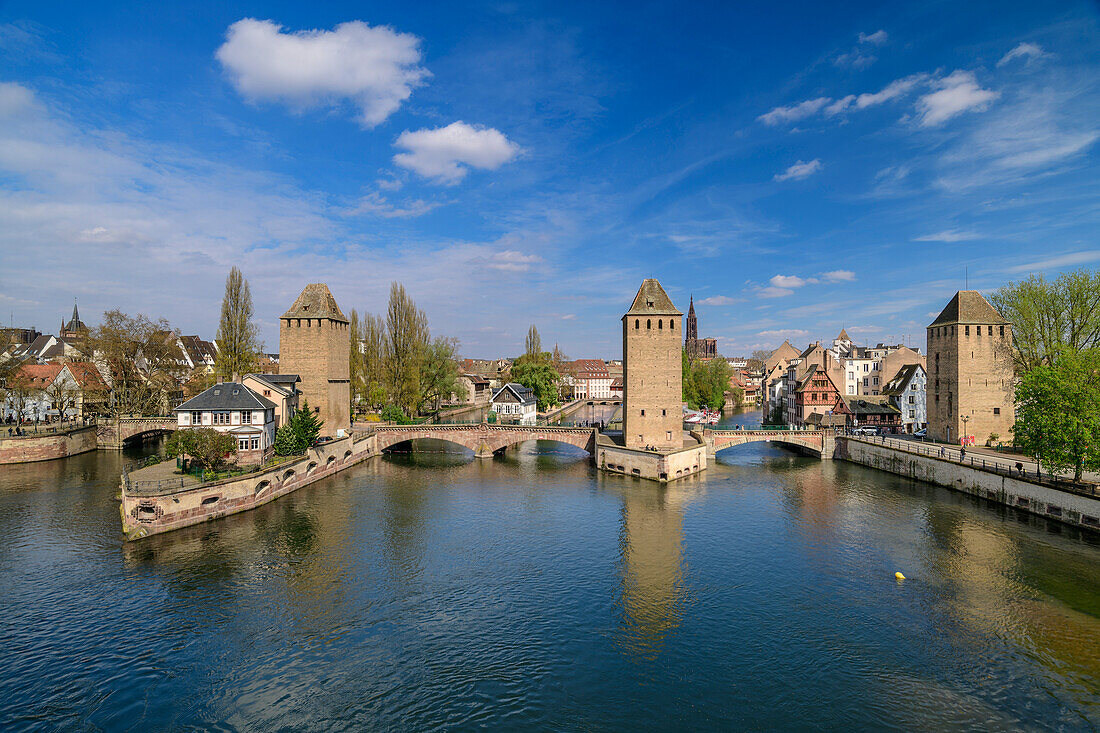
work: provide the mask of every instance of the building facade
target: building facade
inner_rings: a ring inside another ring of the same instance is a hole
[[[497,414],[497,418],[500,422],[524,425],[535,425],[537,418],[537,401],[533,390],[518,383],[507,383],[492,396],[490,403],[489,411]]]
[[[572,362],[569,366],[568,370],[572,378],[573,394],[575,399],[610,399],[612,395],[611,387],[613,379],[606,363],[598,359],[580,359]]]
[[[345,435],[350,428],[350,340],[349,323],[325,284],[317,283],[307,285],[298,298],[280,320],[280,341],[279,372],[299,375],[300,381],[301,402],[309,405],[323,422],[322,435]]]
[[[239,382],[217,383],[205,391],[175,408],[178,429],[187,429],[205,427],[233,435],[237,442],[237,463],[243,465],[260,463],[273,452],[275,438],[277,405]]]
[[[900,413],[900,420],[903,432],[912,434],[927,427],[926,398],[927,374],[921,364],[907,364],[901,368],[893,378],[884,386],[883,395],[889,397]]]
[[[927,329],[929,386],[926,404],[929,436],[936,440],[957,444],[963,436],[974,436],[978,442],[985,442],[992,434],[1002,440],[1009,439],[1014,421],[1014,376],[1012,356],[1013,340],[1012,327],[978,291],[959,291]]]
[[[680,448],[683,444],[681,315],[656,279],[645,279],[642,284],[629,310],[623,317],[624,390],[622,415],[624,440],[627,447]]]

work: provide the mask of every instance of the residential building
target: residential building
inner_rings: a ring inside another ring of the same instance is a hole
[[[573,393],[575,399],[608,399],[612,398],[611,387],[613,379],[605,362],[598,359],[580,359],[571,362],[567,370],[572,379]]]
[[[237,441],[237,463],[244,465],[260,463],[273,452],[276,428],[276,415],[277,405],[240,382],[227,382],[216,384],[203,392],[179,405],[175,410],[179,430],[204,427],[233,435]]]
[[[489,411],[497,414],[498,421],[504,423],[514,423],[524,425],[534,425],[537,418],[537,401],[533,390],[518,383],[507,383],[492,395]]]
[[[697,319],[694,309],[693,295],[689,302],[689,309],[686,321],[684,347],[690,359],[708,359],[717,357],[717,343],[715,338],[699,338]]]
[[[842,368],[831,351],[824,349],[819,341],[810,345],[795,359],[791,359],[788,364],[782,388],[782,397],[784,401],[784,422],[789,425],[804,425],[798,396],[798,388],[808,372],[814,367],[828,374],[833,384],[839,386],[842,381]]]
[[[612,399],[622,400],[624,388],[623,376],[618,376],[613,378],[610,388],[610,392]]]
[[[300,394],[297,387],[301,382],[300,376],[295,374],[256,373],[245,375],[242,379],[242,383],[253,391],[272,402],[276,405],[275,418],[276,429],[281,426],[288,423],[298,409]]]
[[[313,283],[306,286],[291,307],[280,317],[280,372],[297,375],[301,378],[300,388],[302,403],[307,402],[323,422],[322,435],[343,436],[350,428],[350,342],[349,323],[326,285],[321,283]]]
[[[928,365],[927,415],[929,435],[935,440],[958,443],[962,436],[971,436],[982,443],[995,434],[1000,440],[1009,439],[1014,421],[1013,327],[977,290],[958,291],[936,319],[927,327]]]
[[[682,356],[680,336],[682,315],[656,279],[645,279],[623,319],[624,394],[622,411],[624,440],[627,447],[681,448],[683,444]]]
[[[464,373],[458,377],[457,382],[465,388],[465,397],[460,400],[455,393],[451,395],[450,403],[477,406],[484,406],[490,403],[493,393],[490,380],[478,374],[470,373]]]
[[[177,336],[177,345],[181,353],[181,358],[190,370],[197,370],[208,375],[214,373],[218,350],[216,343],[201,339],[198,335]]]
[[[872,396],[852,396],[844,395],[837,411],[847,416],[847,424],[849,428],[866,427],[874,427],[883,432],[897,433],[901,428],[901,412],[892,402],[890,397],[884,395]]]
[[[927,375],[923,366],[918,363],[904,365],[884,387],[882,394],[890,399],[899,412],[903,432],[912,434],[927,426],[926,407],[926,395]]]
[[[788,425],[801,427],[813,423],[812,416],[818,416],[816,421],[819,425],[821,416],[836,414],[842,404],[840,391],[828,372],[818,364],[812,363],[794,386],[791,396],[793,408],[788,415]]]

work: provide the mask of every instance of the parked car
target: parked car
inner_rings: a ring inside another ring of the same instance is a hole
[[[920,438],[925,438],[927,435],[927,430],[928,429],[924,428],[914,433],[914,436]]]
[[[321,436],[315,441],[314,445],[319,445],[331,442],[335,439],[331,436]]]
[[[878,428],[870,426],[861,426],[854,429],[857,434],[870,435],[878,435],[879,433]]]

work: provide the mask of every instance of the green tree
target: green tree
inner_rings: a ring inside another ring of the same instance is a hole
[[[542,353],[542,345],[541,340],[536,327],[533,323],[529,328],[525,341],[525,355],[538,355]]]
[[[409,416],[398,406],[394,404],[389,404],[384,407],[381,412],[381,417],[383,421],[401,425],[411,423]]]
[[[325,423],[318,418],[316,413],[309,405],[307,400],[303,400],[301,408],[295,412],[291,420],[291,424],[297,441],[299,452],[303,452],[315,443]]]
[[[234,266],[227,277],[216,341],[218,346],[215,368],[220,378],[224,381],[255,371],[262,345],[258,342],[258,330],[253,321],[253,305],[249,285],[238,268]]]
[[[1017,445],[1051,471],[1058,472],[1073,470],[1075,480],[1080,481],[1085,470],[1093,471],[1100,470],[1100,347],[1077,351],[1065,349],[1056,355],[1050,364],[1040,364],[1024,374],[1016,390],[1017,420],[1013,429]]]
[[[421,406],[429,404],[438,411],[444,399],[449,399],[453,393],[460,401],[466,398],[466,388],[459,380],[460,374],[456,358],[458,343],[457,339],[441,337],[436,337],[428,346],[421,364],[421,372],[419,381],[421,386]]]
[[[551,354],[547,352],[543,352],[536,354],[524,354],[513,364],[511,372],[511,381],[518,383],[533,390],[535,394],[538,411],[544,411],[558,404],[559,396],[560,375],[554,368]]]
[[[1013,326],[1014,355],[1020,374],[1025,373],[1042,364],[1051,364],[1057,354],[1066,349],[1077,351],[1100,346],[1100,271],[1091,272],[1083,269],[1063,274],[1053,281],[1048,281],[1042,274],[1032,275],[1022,281],[1005,285],[990,296],[990,301]]]
[[[388,382],[386,325],[383,317],[372,314],[365,314],[362,323],[362,377],[366,402],[372,409],[380,406],[386,402],[386,386]]]
[[[364,376],[364,362],[363,327],[357,310],[353,308],[350,313],[349,328],[349,375],[351,399],[353,411],[358,404],[365,401],[367,391]]]
[[[429,335],[426,316],[408,295],[403,285],[393,282],[391,287],[386,319],[387,344],[386,349],[389,394],[393,402],[409,414],[414,413],[421,403],[421,368],[428,345]]]
[[[291,420],[279,427],[276,432],[274,448],[276,454],[282,456],[297,455],[303,452],[300,448],[298,438],[294,430]]]
[[[682,352],[683,378],[683,399],[690,406],[696,409],[721,409],[725,402],[725,394],[731,390],[732,368],[725,359],[719,358],[692,361],[688,359],[686,352]]]
[[[168,457],[189,456],[206,468],[215,469],[237,452],[237,440],[232,434],[219,432],[211,428],[189,428],[175,431],[169,439],[166,448]]]

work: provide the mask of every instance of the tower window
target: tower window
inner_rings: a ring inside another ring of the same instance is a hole
[[[970,327],[971,326],[967,325],[965,327],[965,335],[968,336],[970,335]]]
[[[663,330],[663,321],[660,319],[658,319],[658,328],[659,330]]]
[[[645,411],[646,410],[642,409],[640,411],[640,416],[645,416]]]
[[[651,328],[651,320],[649,319],[647,319],[647,330],[650,330]]]
[[[636,330],[639,329],[640,325],[640,323],[639,319],[636,319],[635,322],[635,328]]]
[[[1004,337],[1005,333],[1004,330],[1004,326],[1001,326],[999,327],[1000,331],[1000,336],[1003,337]]]
[[[993,336],[993,326],[991,325],[989,326],[988,327],[988,334],[989,336]]]
[[[993,408],[993,414],[996,415],[1000,415],[1000,408]]]
[[[674,330],[674,326],[675,322],[673,319],[670,319],[670,330]]]

